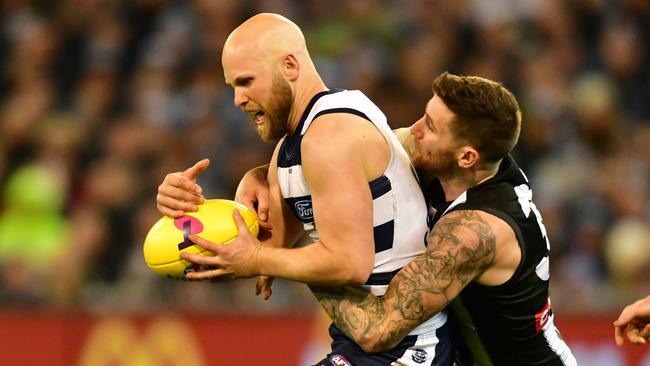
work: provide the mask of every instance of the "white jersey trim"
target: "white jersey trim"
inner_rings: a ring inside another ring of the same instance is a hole
[[[561,359],[564,365],[569,366],[577,366],[577,362],[570,349],[564,340],[559,336],[559,332],[554,324],[554,315],[549,316],[549,320],[543,329],[543,334],[546,339],[549,346]]]

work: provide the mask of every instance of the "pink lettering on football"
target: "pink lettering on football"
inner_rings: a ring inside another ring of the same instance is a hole
[[[199,233],[203,231],[203,226],[200,220],[194,217],[190,216],[183,216],[174,220],[174,225],[181,231],[185,231],[187,221],[189,222],[190,228],[189,226],[190,234],[195,234]]]
[[[189,235],[193,234],[197,234],[203,231],[203,225],[199,220],[194,217],[188,216],[183,216],[174,220],[174,224],[177,228],[183,232],[184,241],[178,244],[178,250],[180,251],[194,244],[189,240]]]

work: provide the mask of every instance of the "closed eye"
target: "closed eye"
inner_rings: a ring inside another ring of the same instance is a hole
[[[433,124],[433,122],[429,115],[425,113],[425,119],[426,125],[430,130],[435,132],[436,130]]]
[[[253,77],[240,77],[236,78],[233,84],[233,86],[244,86],[242,87],[250,86],[252,83],[254,79]]]

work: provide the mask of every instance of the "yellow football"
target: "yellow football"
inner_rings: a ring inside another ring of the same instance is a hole
[[[182,250],[193,254],[208,255],[212,254],[191,242],[188,237],[193,234],[215,243],[226,244],[234,240],[239,232],[232,216],[234,209],[238,209],[244,219],[249,230],[254,236],[258,235],[259,227],[256,214],[243,205],[234,201],[221,199],[211,199],[198,206],[198,212],[187,212],[184,216],[175,219],[165,216],[158,220],[149,231],[145,239],[143,249],[145,262],[155,273],[172,279],[186,281],[186,273],[203,269],[199,266],[179,258]]]

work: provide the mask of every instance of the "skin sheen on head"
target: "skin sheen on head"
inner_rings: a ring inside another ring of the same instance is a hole
[[[232,86],[235,92],[234,104],[249,115],[261,138],[266,141],[276,141],[291,131],[292,123],[295,118],[295,96],[300,87],[300,72],[303,65],[311,66],[314,74],[315,70],[308,55],[303,34],[296,25],[284,17],[274,14],[263,13],[250,18],[231,33],[224,46],[222,60],[226,83]]]

